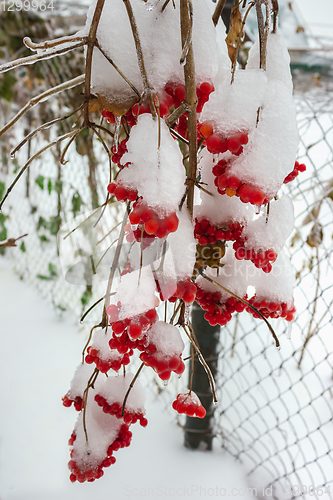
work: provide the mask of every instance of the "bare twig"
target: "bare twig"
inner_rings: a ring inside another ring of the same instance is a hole
[[[188,107],[188,127],[189,149],[189,166],[187,180],[187,206],[191,218],[193,217],[194,187],[196,181],[197,161],[197,131],[196,110],[197,98],[196,94],[194,61],[192,43],[191,41],[189,44],[184,70],[186,97],[186,103]],[[186,42],[188,33],[190,29],[190,13],[191,9],[189,5],[190,0],[180,0],[181,29],[182,46],[184,49]]]
[[[220,18],[224,7],[226,2],[226,0],[219,0],[217,4],[214,12],[212,18],[212,20],[214,24],[214,26],[216,26]]]
[[[133,388],[134,384],[138,377],[140,373],[144,366],[144,363],[142,363],[137,371],[130,384],[126,393],[123,401],[121,417],[125,416],[124,415],[124,412],[127,400],[131,390]]]
[[[272,32],[273,34],[276,33],[277,27],[277,23],[278,19],[279,7],[278,0],[272,0],[273,14],[273,27]]]
[[[61,92],[82,84],[84,81],[84,74],[77,77],[61,84],[46,91],[30,100],[17,114],[14,118],[3,127],[0,131],[0,137],[9,129],[30,109],[39,103],[44,101],[48,99],[48,98]]]
[[[2,209],[2,207],[5,201],[16,184],[22,175],[32,162],[33,161],[41,154],[48,149],[59,142],[77,133],[77,129],[57,138],[53,141],[49,143],[35,154],[31,157],[30,157],[26,163],[21,169],[10,186],[8,188],[5,195],[0,204],[0,212]]]
[[[43,124],[31,132],[12,150],[10,154],[12,158],[14,158],[17,151],[23,147],[26,142],[36,135],[39,131],[44,130],[49,128],[54,124],[65,120],[69,118],[78,112],[83,106],[83,104],[82,104],[72,112],[64,117],[60,117]]]
[[[60,156],[59,160],[60,164],[64,165],[67,163],[67,159],[65,162],[65,156],[70,146],[79,134],[83,129],[83,127],[79,128],[80,129],[75,130],[75,134],[71,137],[66,145],[63,150]]]
[[[24,45],[28,48],[33,51],[36,51],[42,49],[48,49],[65,43],[78,42],[86,42],[87,38],[86,36],[82,36],[80,37],[76,35],[71,35],[73,36],[67,36],[52,40],[46,41],[39,43],[33,43],[30,37],[24,37],[23,40]]]
[[[41,54],[37,54],[30,56],[22,58],[9,62],[0,65],[0,73],[3,73],[20,66],[25,65],[33,64],[38,61],[51,58],[60,55],[64,54],[79,47],[83,46],[87,42],[83,41],[66,47],[61,49],[47,51]]]
[[[15,247],[17,246],[16,243],[18,240],[28,235],[27,233],[17,238],[9,238],[7,241],[3,242],[0,243],[0,248],[11,247]]]

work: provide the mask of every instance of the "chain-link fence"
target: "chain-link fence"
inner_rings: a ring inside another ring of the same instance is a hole
[[[297,315],[290,329],[280,320],[271,321],[281,340],[282,348],[277,351],[265,326],[250,318],[242,316],[222,329],[219,380],[220,405],[216,413],[216,423],[223,447],[232,455],[244,461],[249,469],[249,474],[254,486],[267,482],[264,494],[278,498],[318,497],[333,498],[333,395],[332,390],[333,348],[332,327],[333,279],[332,257],[333,215],[332,191],[333,169],[333,121],[332,116],[333,94],[326,90],[318,88],[296,97],[300,137],[299,160],[307,164],[307,172],[290,184],[289,192],[294,202],[296,219],[295,230],[288,249],[296,271],[297,280],[295,291]]]

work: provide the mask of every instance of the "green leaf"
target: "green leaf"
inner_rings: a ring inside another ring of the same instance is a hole
[[[49,218],[51,219],[50,220],[48,224],[48,228],[51,234],[52,235],[56,236],[58,232],[60,225],[58,216],[53,216]]]
[[[3,214],[4,213],[0,213],[0,241],[3,241],[7,239],[7,230],[5,226],[5,221],[7,218],[8,217]]]
[[[39,175],[35,180],[36,184],[43,190],[44,190],[44,185],[45,177],[41,175]]]
[[[49,263],[48,266],[49,271],[50,275],[50,276],[55,277],[59,276],[58,275],[57,269],[55,265],[53,263]]]
[[[56,306],[62,311],[66,311],[67,309],[67,308],[59,304]]]
[[[84,293],[82,294],[81,299],[81,303],[84,309],[85,306],[86,307],[90,300],[92,296],[92,291],[91,287],[87,287]]]
[[[52,188],[52,183],[51,179],[48,179],[47,188],[49,195],[51,194]]]
[[[39,228],[43,228],[47,229],[48,227],[48,225],[46,219],[45,219],[41,216],[40,215],[37,225],[37,230],[41,229]]]
[[[5,192],[6,188],[5,190],[5,186],[4,182],[0,181],[0,200],[2,200],[4,196]]]
[[[26,247],[24,242],[23,240],[19,248],[23,253],[26,253]]]

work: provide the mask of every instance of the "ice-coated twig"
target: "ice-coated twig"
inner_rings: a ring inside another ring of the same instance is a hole
[[[236,51],[236,56],[234,61],[232,65],[232,70],[231,85],[234,81],[235,73],[236,70],[237,56],[240,46],[243,36],[244,28],[248,14],[254,5],[254,2],[251,2],[244,16],[242,23],[242,27],[237,40]]]
[[[278,21],[279,7],[278,0],[270,0],[272,1],[273,13],[273,27],[272,32],[273,34],[276,33],[277,25],[278,25]]]
[[[24,37],[23,40],[24,45],[31,50],[34,51],[51,48],[65,43],[78,42],[87,42],[87,36],[81,36],[74,35],[70,36],[67,36],[52,40],[45,41],[40,43],[33,43],[30,37]]]
[[[80,323],[82,323],[86,317],[92,310],[95,307],[101,302],[104,300],[106,296],[104,295],[88,308],[85,312],[80,319]],[[115,294],[115,293],[111,293],[110,296],[116,295]],[[85,348],[86,348],[88,344],[87,344]],[[101,325],[96,325],[99,326]]]
[[[188,26],[188,30],[186,38],[183,44],[182,55],[181,53],[180,64],[184,66],[189,49],[192,39],[193,19],[193,6],[191,0],[188,0],[189,21]]]
[[[5,201],[16,184],[22,175],[32,162],[35,159],[41,154],[48,149],[59,142],[68,138],[75,134],[76,134],[77,130],[75,130],[56,138],[55,140],[50,143],[49,143],[37,152],[37,153],[30,157],[23,167],[21,169],[16,177],[9,187],[7,189],[5,195],[1,201],[0,206],[0,212],[2,209],[2,207]]]
[[[50,50],[45,52],[41,54],[37,54],[14,60],[0,65],[0,74],[16,68],[23,65],[28,65],[33,64],[38,61],[47,59],[55,57],[66,53],[82,46],[87,42],[83,41],[63,48],[59,48],[55,50]]]
[[[61,165],[64,165],[69,161],[65,160],[65,156],[70,146],[79,134],[83,129],[83,127],[78,128],[80,129],[76,129],[74,135],[70,138],[68,142],[64,148],[60,156],[59,161]]]
[[[45,101],[50,97],[59,93],[77,86],[83,83],[85,78],[84,74],[56,86],[31,99],[16,115],[13,119],[5,125],[0,131],[0,137],[9,129],[30,109],[41,102]]]
[[[168,117],[165,121],[166,124],[169,128],[173,126],[176,121],[186,112],[188,111],[188,108],[185,102],[182,102],[179,106],[179,107],[174,110]]]
[[[270,324],[267,320],[258,309],[251,304],[250,303],[219,283],[215,281],[211,278],[206,275],[202,270],[199,270],[200,275],[211,283],[215,285],[239,300],[240,301],[245,304],[258,314],[264,321],[268,327],[272,335],[275,342],[277,348],[280,348],[280,343],[274,330]]]

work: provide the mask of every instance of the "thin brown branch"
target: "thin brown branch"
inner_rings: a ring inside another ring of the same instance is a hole
[[[141,43],[135,19],[130,0],[123,0],[125,5],[130,23],[137,54],[138,64],[144,86],[144,90],[147,96],[150,109],[152,116],[156,119],[156,113],[153,101],[152,94],[153,89],[150,85],[147,74],[145,66]]]
[[[0,131],[0,137],[9,129],[29,110],[33,107],[41,102],[46,100],[50,97],[59,93],[65,90],[72,88],[81,84],[84,82],[84,75],[81,75],[73,79],[63,83],[48,90],[30,100],[17,114],[14,118],[3,127]]]
[[[105,52],[100,46],[97,40],[96,42],[96,47],[99,49],[102,54],[114,68],[118,73],[125,81],[136,94],[140,100],[141,96],[141,95],[134,85],[132,83],[122,72],[114,62]]]
[[[0,212],[2,209],[2,207],[5,201],[16,184],[22,175],[25,171],[35,159],[45,151],[54,145],[63,140],[69,137],[70,137],[78,131],[74,130],[57,138],[53,141],[49,143],[35,154],[31,157],[28,160],[24,166],[23,166],[14,180],[8,188],[4,197],[1,201],[0,206]]]
[[[226,3],[226,0],[218,0],[215,10],[212,17],[212,20],[214,24],[216,27],[221,16],[223,10]]]
[[[272,33],[275,34],[277,29],[278,21],[279,7],[278,0],[272,0],[273,14],[273,26]]]
[[[85,116],[84,123],[85,127],[89,127],[89,101],[91,96],[90,92],[91,84],[91,80],[92,60],[93,52],[97,39],[96,35],[105,0],[97,0],[97,2],[94,13],[86,43],[87,43],[86,63],[85,70],[85,89],[84,93],[85,101]]]
[[[60,156],[59,160],[60,164],[64,165],[69,161],[65,160],[65,156],[69,148],[79,134],[83,129],[83,126],[75,131],[76,132],[69,140],[67,144],[64,148]]]
[[[173,126],[176,121],[186,112],[188,111],[188,108],[185,102],[182,102],[179,106],[179,107],[174,110],[168,117],[165,121],[166,124],[169,128]]]
[[[145,365],[142,363],[137,371],[130,384],[126,393],[123,401],[121,417],[125,416],[124,415],[124,412],[127,400],[132,389],[141,371]]]
[[[86,441],[87,443],[88,441],[88,437],[86,425],[86,413],[87,399],[89,390],[94,384],[99,374],[99,371],[96,367],[95,369],[88,381],[87,386],[83,394],[83,404],[82,402],[83,410],[83,427],[85,435]]]
[[[78,112],[83,106],[83,104],[82,104],[72,112],[64,117],[60,117],[43,124],[31,132],[12,150],[10,154],[12,158],[14,158],[17,151],[21,149],[27,141],[28,141],[38,133],[39,131],[44,130],[49,128],[54,124],[65,120],[69,118]]]
[[[186,103],[188,107],[188,127],[189,149],[189,164],[187,180],[188,189],[187,192],[187,206],[191,218],[193,217],[194,187],[196,181],[197,161],[197,130],[196,109],[197,101],[195,81],[195,72],[192,42],[190,42],[184,68],[186,99]],[[190,9],[189,4],[190,0],[180,0],[181,31],[182,47],[184,48],[190,27]]]
[[[0,248],[11,247],[15,247],[17,246],[16,243],[18,240],[28,235],[27,233],[17,238],[9,238],[7,241],[3,242],[0,243]]]
[[[236,51],[236,56],[232,65],[232,70],[231,85],[234,81],[235,74],[237,59],[237,57],[241,42],[242,42],[244,32],[244,28],[248,15],[250,11],[254,5],[254,2],[251,2],[246,12],[242,21],[242,27],[237,40]]]

